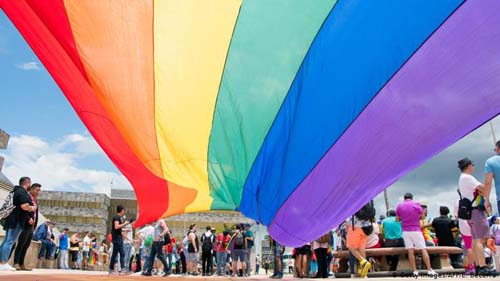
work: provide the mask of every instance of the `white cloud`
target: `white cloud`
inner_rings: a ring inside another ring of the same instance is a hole
[[[39,70],[41,69],[38,63],[33,61],[31,62],[27,62],[20,64],[16,65],[16,68],[28,71],[33,70]]]
[[[101,156],[106,157],[100,148],[90,136],[86,136],[75,134],[65,136],[59,140],[50,142],[40,138],[33,136],[24,135],[11,137],[7,151],[4,172],[11,180],[15,182],[22,176],[30,176],[34,182],[42,183],[43,189],[50,190],[80,191],[102,193],[109,193],[112,181],[114,188],[131,188],[131,186],[124,176],[116,172],[94,169],[82,168],[79,162],[90,156],[103,155]]]
[[[440,153],[419,167],[402,178],[388,189],[388,195],[391,208],[395,208],[396,204],[402,201],[404,193],[409,192],[413,193],[417,201],[427,201],[429,205],[429,213],[430,217],[434,217],[438,216],[440,206],[448,206],[452,211],[459,197],[456,191],[458,184],[459,171],[457,167],[457,161],[464,157],[470,157],[476,164],[476,170],[474,175],[479,181],[483,181],[484,177],[484,164],[487,159],[493,155],[493,149],[494,145],[490,123],[487,123]],[[385,206],[382,193],[376,198],[377,213],[381,214],[385,212]],[[500,136],[500,117],[496,117],[492,122],[497,138]],[[491,202],[493,206],[493,211],[497,212],[497,199],[495,187],[491,194]]]

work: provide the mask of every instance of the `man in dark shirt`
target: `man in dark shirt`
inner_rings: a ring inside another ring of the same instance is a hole
[[[27,191],[31,185],[31,179],[28,177],[22,177],[19,181],[19,186],[15,186],[13,193],[13,203],[15,208],[10,215],[6,218],[4,227],[6,234],[3,242],[0,246],[0,271],[13,271],[15,269],[7,263],[13,245],[18,239],[24,227],[30,218],[29,213],[36,211],[35,207],[30,205],[31,201]]]
[[[114,266],[116,262],[117,254],[120,253],[120,263],[121,269],[120,273],[122,274],[126,273],[126,269],[124,259],[125,261],[125,252],[123,246],[122,228],[131,223],[133,223],[128,221],[122,222],[122,219],[125,214],[125,210],[123,206],[119,205],[117,207],[117,213],[113,216],[112,223],[111,232],[113,247],[113,251],[111,257],[109,268],[109,273],[114,275]]]
[[[432,228],[436,234],[438,241],[438,246],[457,246],[454,233],[455,235],[458,231],[458,226],[456,221],[450,219],[448,216],[450,212],[448,207],[442,206],[440,208],[440,217],[435,218],[432,222]],[[459,267],[459,261],[460,255],[450,254],[451,263],[454,268]]]
[[[24,262],[27,251],[31,243],[32,237],[33,239],[34,230],[37,226],[38,220],[38,208],[37,199],[41,189],[41,184],[35,183],[29,188],[29,193],[31,202],[30,205],[35,207],[36,211],[29,213],[30,218],[24,227],[22,232],[18,239],[18,242],[15,250],[14,261],[14,267],[18,270],[30,271],[32,270],[24,266]]]

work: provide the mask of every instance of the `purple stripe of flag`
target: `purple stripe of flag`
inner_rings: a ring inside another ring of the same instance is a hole
[[[295,246],[311,241],[337,225],[402,176],[452,144],[500,112],[500,15],[500,0],[470,0],[451,16],[443,25],[392,79],[318,164],[280,209],[269,228],[270,235],[283,244]]]

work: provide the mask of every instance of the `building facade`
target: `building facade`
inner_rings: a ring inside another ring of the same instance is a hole
[[[101,240],[107,234],[106,223],[108,219],[108,212],[110,204],[110,198],[105,194],[86,193],[76,192],[46,191],[45,190],[40,193],[38,200],[40,211],[50,220],[56,222],[58,230],[68,227],[71,233],[77,232],[82,233],[89,231],[94,232]]]
[[[126,219],[133,219],[137,218],[137,202],[135,194],[133,190],[116,189],[112,189],[111,192],[110,206],[108,212],[107,227],[107,231],[110,232],[111,228],[112,218],[116,213],[116,209],[118,205],[122,205],[126,211]]]
[[[110,197],[105,194],[84,193],[78,192],[42,191],[38,200],[40,211],[50,220],[56,222],[58,229],[69,228],[70,233],[90,231],[96,234],[99,239],[103,239],[106,235],[110,233],[112,218],[116,211],[117,205],[122,205],[126,210],[126,215],[128,219],[136,218],[138,214],[138,207],[135,193],[131,190],[112,189]],[[174,237],[181,240],[186,234],[190,224],[196,223],[201,234],[207,225],[216,228],[219,232],[236,224],[243,223],[252,223],[252,221],[242,215],[238,212],[226,211],[212,211],[203,213],[194,213],[179,215],[167,218],[165,220]]]

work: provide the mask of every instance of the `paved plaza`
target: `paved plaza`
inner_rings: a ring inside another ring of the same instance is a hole
[[[266,275],[253,276],[249,278],[234,278],[210,277],[177,276],[173,275],[166,278],[158,276],[148,277],[138,275],[116,276],[109,276],[107,272],[77,271],[47,270],[41,269],[35,269],[30,272],[0,272],[0,280],[11,281],[78,281],[83,281],[96,280],[100,281],[109,280],[130,281],[135,280],[156,280],[160,279],[171,280],[189,280],[187,281],[202,280],[272,280]],[[454,275],[443,275],[437,278],[421,277],[417,280],[430,280],[434,279],[443,280],[469,280],[478,279],[485,280],[494,278],[478,277],[468,277],[458,274]],[[406,279],[411,280],[416,278],[403,278],[399,276],[394,277],[376,278],[368,278],[371,279],[383,281],[384,280],[402,280]],[[285,275],[284,280],[298,280]]]

